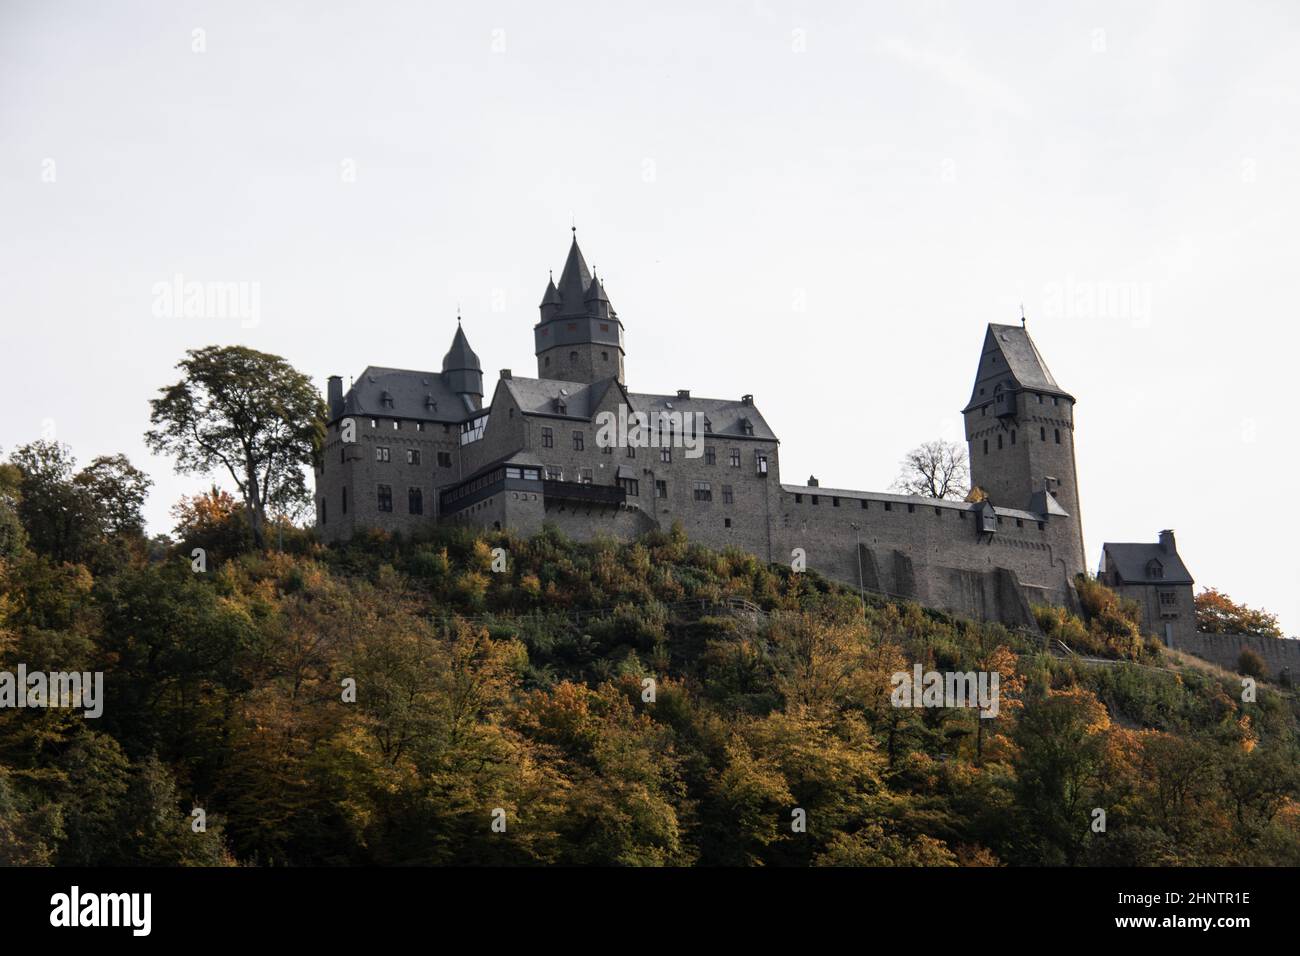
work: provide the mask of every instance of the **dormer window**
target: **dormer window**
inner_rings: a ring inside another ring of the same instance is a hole
[[[706,416],[703,420],[703,427],[706,434],[712,432],[712,424],[710,419]]]
[[[431,393],[427,393],[425,397],[424,404],[427,411],[432,412],[437,412],[437,403]]]
[[[754,434],[753,423],[747,418],[742,418],[740,421],[740,425],[743,435],[751,436]]]
[[[1153,558],[1146,564],[1146,574],[1148,578],[1155,579],[1163,579],[1163,566],[1158,559]]]

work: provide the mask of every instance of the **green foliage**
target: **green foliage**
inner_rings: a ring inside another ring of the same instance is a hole
[[[97,721],[64,710],[0,710],[0,864],[137,865],[1036,865],[1300,864],[1300,812],[1295,701],[1264,688],[1251,704],[1221,674],[1171,668],[1143,645],[1134,609],[1088,580],[1079,584],[1082,618],[1056,608],[1035,609],[1045,636],[1115,662],[1105,667],[1046,654],[1040,636],[872,597],[863,609],[854,591],[734,552],[712,552],[690,543],[679,527],[632,542],[571,543],[549,527],[530,539],[444,527],[409,539],[376,533],[330,549],[288,532],[283,553],[251,549],[243,505],[214,491],[178,508],[177,545],[166,555],[128,549],[113,566],[68,562],[37,548],[0,560],[0,668],[103,670],[108,704]],[[942,671],[997,671],[1001,710],[989,719],[963,708],[901,708],[891,702],[892,676],[917,664]],[[133,535],[128,522],[101,529],[110,546]],[[191,571],[189,548],[209,549],[207,573]],[[1106,833],[1090,828],[1096,807],[1107,809]],[[490,569],[495,547],[507,549],[505,572]],[[760,616],[725,605],[732,598],[763,608]],[[207,830],[193,830],[192,808],[206,810]]]

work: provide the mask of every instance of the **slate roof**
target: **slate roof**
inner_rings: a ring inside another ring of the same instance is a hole
[[[750,438],[777,441],[776,437],[756,407],[738,400],[700,398],[644,393],[628,393],[629,411],[644,412],[653,419],[660,412],[692,412],[707,417],[710,427],[710,435],[722,438]],[[590,384],[544,379],[512,378],[501,380],[524,413],[579,420],[590,421],[610,388],[619,388],[613,377]],[[561,396],[566,402],[566,411],[563,416],[558,412],[555,402]],[[753,435],[746,435],[742,423],[746,418],[753,427]]]
[[[576,239],[576,231],[557,287],[561,303],[560,314],[582,314],[586,311],[585,307],[586,293],[591,288],[592,277]]]
[[[443,371],[460,370],[468,370],[481,371],[481,364],[479,358],[470,346],[461,325],[458,323],[451,347],[444,358],[442,365]]]
[[[398,418],[446,423],[460,423],[478,413],[464,396],[455,393],[447,386],[440,372],[410,370],[368,366],[354,382],[344,397],[344,415]],[[430,396],[437,407],[431,409],[426,403]],[[385,394],[392,399],[391,406],[384,401]]]
[[[1193,578],[1176,551],[1166,551],[1157,543],[1108,543],[1103,544],[1103,568],[1106,564],[1105,557],[1110,557],[1110,566],[1116,573],[1121,584],[1194,584]],[[1148,577],[1146,568],[1152,559],[1158,560],[1163,567],[1163,575],[1159,578]]]
[[[970,402],[966,409],[978,406],[991,400],[995,386],[1002,384],[1041,393],[1063,396],[1074,400],[1071,395],[1059,386],[1024,326],[989,324]]]

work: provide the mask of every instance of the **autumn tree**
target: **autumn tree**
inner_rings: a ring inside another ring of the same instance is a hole
[[[1198,631],[1215,634],[1250,634],[1278,638],[1284,637],[1276,615],[1261,609],[1254,609],[1233,601],[1230,597],[1214,588],[1206,588],[1194,598]]]
[[[938,439],[923,444],[909,451],[900,464],[900,472],[892,487],[901,493],[939,499],[964,500],[969,492],[970,473],[966,449],[959,443]]]
[[[256,545],[263,548],[267,510],[291,514],[309,498],[303,469],[312,465],[323,441],[325,406],[310,380],[278,356],[239,346],[213,346],[189,351],[177,367],[184,371],[181,380],[160,390],[160,397],[151,401],[151,428],[144,437],[152,451],[175,455],[177,472],[207,474],[224,468],[233,479],[246,504]]]

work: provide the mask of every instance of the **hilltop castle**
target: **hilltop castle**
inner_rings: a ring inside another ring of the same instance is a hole
[[[1073,579],[1086,565],[1074,451],[1074,399],[1054,378],[1023,325],[988,325],[964,419],[973,484],[985,490],[988,500],[972,503],[780,482],[779,441],[748,394],[732,400],[632,392],[626,387],[624,326],[602,283],[588,267],[574,236],[559,282],[548,281],[534,330],[537,378],[523,378],[503,369],[486,407],[482,365],[459,324],[439,372],[368,367],[345,393],[340,376],[329,377],[327,442],[315,475],[318,526],[324,540],[342,540],[367,527],[406,532],[442,520],[531,534],[549,522],[576,540],[603,534],[626,538],[679,522],[692,539],[714,548],[739,547],[770,563],[797,561],[849,585],[988,620],[1031,624],[1030,602],[1074,606]]]

